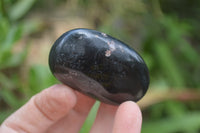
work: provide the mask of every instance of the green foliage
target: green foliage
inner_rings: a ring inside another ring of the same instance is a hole
[[[142,133],[174,133],[178,132],[191,133],[197,133],[199,129],[200,125],[200,113],[198,112],[190,112],[192,113],[188,113],[181,116],[175,117],[170,117],[161,119],[156,121],[152,121],[150,120],[143,123]]]
[[[3,18],[1,18],[0,25],[0,31],[1,36],[0,41],[0,101],[4,102],[0,103],[1,104],[6,104],[6,108],[1,110],[3,111],[1,112],[0,113],[0,121],[2,121],[8,113],[6,113],[7,111],[11,112],[9,108],[16,109],[23,104],[22,103],[22,102],[14,92],[13,92],[17,86],[18,87],[19,83],[17,83],[18,72],[14,72],[18,69],[15,69],[20,66],[23,62],[25,58],[27,51],[26,47],[23,51],[17,53],[13,52],[14,44],[21,38],[22,34],[22,27],[19,25],[11,25],[7,19]]]
[[[58,83],[58,82],[55,78],[51,73],[48,67],[46,66],[39,65],[36,65],[32,66],[29,72],[29,81],[28,88],[29,86],[31,93],[30,91],[30,95],[31,95],[35,94],[48,87],[54,84]]]
[[[10,68],[11,67],[15,67],[21,64],[26,55],[27,51],[26,47],[24,50],[25,51],[19,52],[21,53],[16,53],[16,54],[12,52],[13,47],[15,43],[21,36],[21,30],[22,30],[20,26],[13,26],[8,29],[6,29],[7,31],[8,32],[3,35],[7,35],[4,40],[2,38],[1,42],[2,42],[0,46],[0,65],[1,63],[0,69]]]
[[[87,118],[80,131],[80,133],[89,133],[90,130],[92,126],[94,121],[95,121],[95,119],[98,109],[100,105],[100,103],[101,102],[97,101],[96,102],[93,106]]]
[[[198,63],[199,55],[197,49],[195,49],[195,47],[190,44],[189,39],[191,36],[191,28],[188,23],[177,20],[177,18],[175,17],[163,16],[157,21],[153,23],[156,24],[149,27],[150,32],[147,32],[146,39],[144,43],[144,52],[148,54],[153,53],[152,55],[154,60],[153,62],[156,63],[151,65],[152,66],[152,71],[156,73],[153,74],[154,78],[152,79],[159,78],[167,78],[169,85],[174,87],[183,88],[186,86],[191,87],[200,87],[200,86],[199,82],[193,82],[195,81],[187,82],[191,79],[195,79],[193,78],[200,65],[199,61]],[[156,29],[155,25],[157,25]],[[160,74],[162,73],[163,75]]]
[[[11,10],[9,12],[9,16],[11,20],[17,20],[23,17],[30,9],[33,5],[36,0],[18,0],[17,2],[13,4]]]
[[[28,1],[26,1],[26,5],[23,1],[15,1],[1,0],[0,3],[0,58],[0,105],[1,109],[0,114],[0,122],[1,122],[13,112],[25,103],[27,94],[23,93],[25,88],[23,88],[23,81],[20,72],[27,55],[28,49],[28,45],[24,46],[24,48],[20,51],[15,51],[16,43],[23,37],[24,33],[24,24],[23,22],[19,23],[18,24],[17,19],[21,18],[24,14],[25,15],[28,10],[31,6],[33,4],[28,3]]]

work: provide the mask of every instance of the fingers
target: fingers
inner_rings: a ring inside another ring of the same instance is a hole
[[[140,133],[141,129],[142,119],[142,115],[140,109],[136,103],[130,101],[122,103],[118,108],[117,106],[107,105],[103,103],[101,104],[97,114],[96,120],[95,121],[90,132],[91,133],[133,133]]]
[[[79,131],[91,108],[95,101],[95,100],[88,97],[72,90],[68,87],[63,85],[55,85],[43,91],[35,96],[26,104],[12,115],[4,122],[0,128],[0,133],[15,133],[20,132],[39,133],[43,133],[47,131],[49,133],[67,133],[65,132],[75,133]],[[142,117],[141,112],[139,108],[135,102],[128,102],[122,103],[119,107],[115,106],[109,105],[102,103],[99,110],[95,121],[91,129],[91,133],[111,133],[109,132],[118,133],[124,132],[129,133],[139,133],[141,129]]]
[[[76,92],[77,98],[77,103],[73,109],[66,116],[61,119],[50,128],[49,128],[47,132],[50,133],[78,133],[82,126],[89,112],[95,101],[95,100],[78,92]]]
[[[117,106],[109,105],[102,103],[101,103],[100,107],[97,113],[97,116],[93,125],[91,129],[90,133],[111,133],[114,121],[114,117],[117,109],[118,108]]]
[[[114,119],[114,124],[112,133],[140,133],[141,129],[142,119],[142,115],[140,110],[137,104],[133,102],[129,101],[128,102],[122,103],[119,107],[116,113],[115,120]]]
[[[70,112],[71,109],[75,106],[76,102],[76,96],[73,90],[72,90],[66,86],[62,85],[55,85],[45,90],[33,97],[32,97],[30,101],[12,115],[3,123],[0,129],[0,133],[14,133],[18,132],[20,133],[24,132],[35,133],[44,133],[47,129],[61,118]]]

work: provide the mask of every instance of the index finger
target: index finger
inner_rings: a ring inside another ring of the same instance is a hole
[[[73,90],[70,88],[64,85],[55,85],[51,87],[34,96],[22,107],[13,114],[7,119],[4,121],[0,128],[0,133],[14,133],[19,132],[38,133],[42,133],[46,131],[47,129],[61,118],[63,117],[75,106],[76,102],[76,96]]]

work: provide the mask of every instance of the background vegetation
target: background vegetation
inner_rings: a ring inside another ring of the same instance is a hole
[[[200,98],[200,33],[200,1],[192,0],[110,0],[45,0],[41,1],[33,0],[0,0],[0,122],[26,102],[31,96],[39,92],[43,89],[58,82],[51,74],[48,67],[48,56],[50,48],[54,41],[64,32],[73,28],[89,28],[101,31],[111,35],[134,47],[142,56],[146,62],[150,72],[151,82],[149,90],[144,98],[139,103],[143,113],[143,122],[142,133],[196,133],[200,132],[200,108],[199,104]],[[88,132],[98,107],[99,103],[97,102],[82,129],[81,132]]]

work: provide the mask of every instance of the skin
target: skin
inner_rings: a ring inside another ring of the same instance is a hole
[[[0,133],[78,133],[95,101],[95,100],[84,95],[74,90],[67,86],[63,85],[55,85],[44,90],[31,98],[27,103],[5,120],[2,124],[0,128]],[[101,103],[100,107],[97,114],[96,119],[91,129],[90,133],[140,133],[142,121],[142,115],[140,109],[137,104],[131,101],[127,101],[118,106],[114,106]]]

